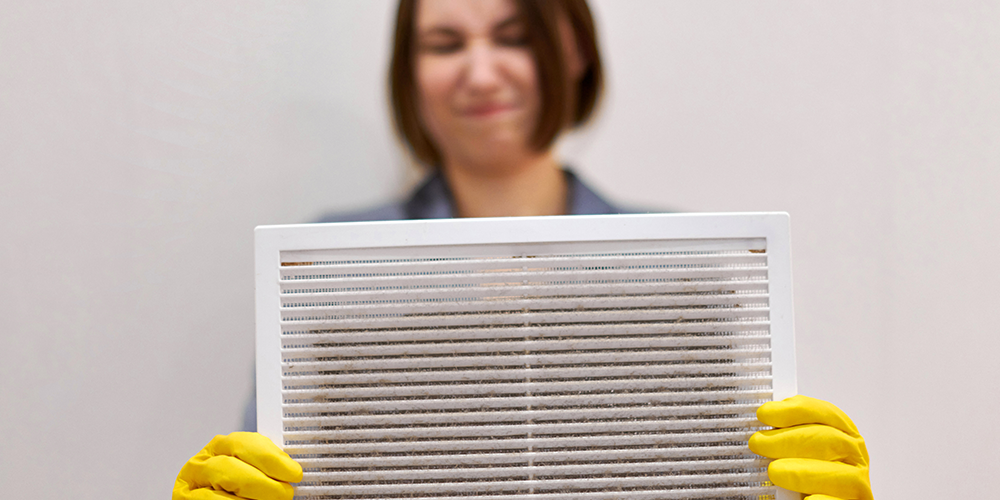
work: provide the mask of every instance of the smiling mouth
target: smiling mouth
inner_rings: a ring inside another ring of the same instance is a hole
[[[469,117],[476,118],[483,118],[490,117],[509,111],[513,110],[517,107],[511,104],[491,103],[486,104],[471,106],[465,109],[464,114]]]

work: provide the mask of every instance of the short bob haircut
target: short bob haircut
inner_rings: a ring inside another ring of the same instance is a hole
[[[519,14],[525,23],[530,47],[534,56],[541,94],[541,111],[530,144],[539,151],[549,148],[564,128],[581,126],[589,120],[598,104],[603,88],[603,72],[592,14],[585,0],[515,0]],[[442,159],[438,149],[424,128],[419,111],[419,97],[415,80],[415,32],[417,0],[401,0],[397,12],[394,45],[389,74],[389,92],[396,130],[419,161],[436,168],[440,166]],[[558,24],[563,17],[570,23],[585,66],[579,81],[575,85],[570,76],[562,47]]]

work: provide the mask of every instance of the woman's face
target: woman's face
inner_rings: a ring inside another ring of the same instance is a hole
[[[515,3],[511,0],[419,0],[417,9],[415,69],[420,101],[420,112],[425,127],[439,149],[446,164],[455,163],[471,167],[501,163],[506,159],[532,154],[529,142],[540,112],[540,95],[534,59],[523,23],[519,19]]]

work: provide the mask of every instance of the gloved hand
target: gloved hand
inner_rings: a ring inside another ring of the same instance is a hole
[[[869,479],[869,459],[864,440],[849,417],[832,403],[804,396],[795,396],[784,400],[765,403],[756,412],[759,421],[776,429],[756,432],[748,443],[752,452],[775,459],[770,465],[768,471],[771,482],[780,487],[810,495],[803,500],[873,500]]]
[[[291,500],[294,494],[293,487],[287,483],[302,481],[303,474],[301,466],[280,449],[268,438],[258,433],[235,432],[225,436],[220,435],[213,438],[204,449],[190,459],[182,468],[176,479],[173,491],[173,500],[212,500],[235,499],[270,500]]]

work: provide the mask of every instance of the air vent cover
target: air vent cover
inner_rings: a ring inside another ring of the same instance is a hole
[[[259,227],[257,231],[257,373],[259,430],[285,448],[306,470],[295,491],[298,499],[484,498],[489,500],[652,499],[795,499],[767,482],[766,461],[748,451],[747,438],[761,426],[753,412],[762,402],[795,394],[787,214],[701,214],[444,220]]]

